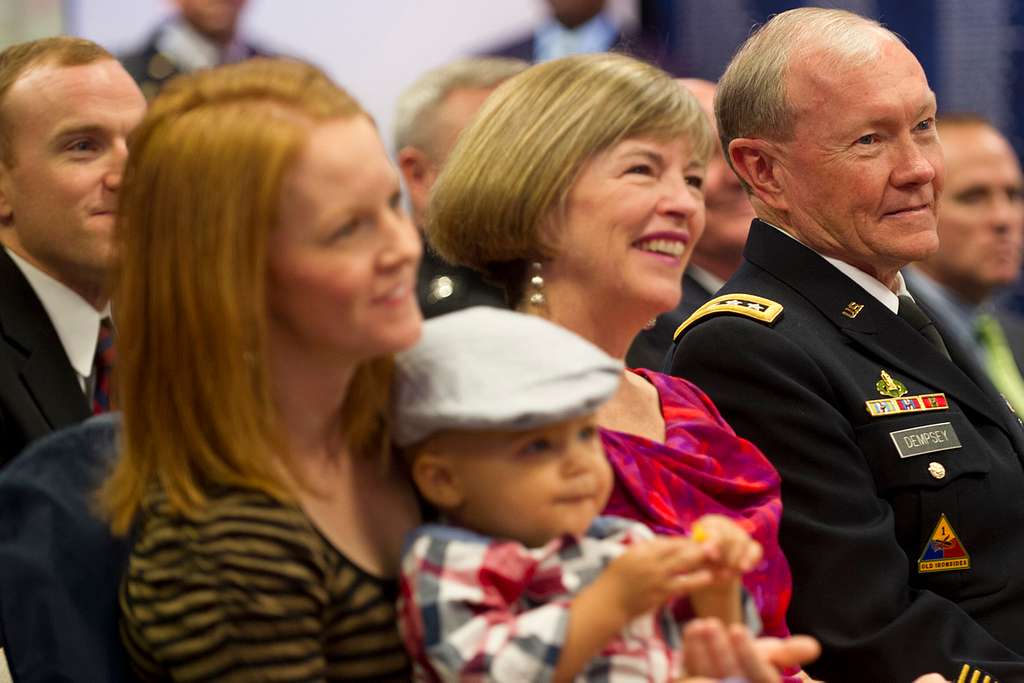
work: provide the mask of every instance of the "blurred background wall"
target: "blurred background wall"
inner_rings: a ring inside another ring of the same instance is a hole
[[[241,32],[253,42],[281,54],[304,58],[326,69],[340,83],[355,95],[374,117],[390,146],[394,102],[401,90],[425,71],[461,56],[473,54],[529,30],[547,15],[544,0],[250,0],[242,17]],[[94,40],[119,54],[143,42],[155,25],[175,10],[172,0],[64,0],[67,31]],[[613,0],[610,4],[617,17],[626,22],[638,21],[635,0]],[[26,0],[0,0],[2,4]]]
[[[675,70],[715,81],[752,25],[765,21],[770,15],[798,6],[813,5],[845,8],[877,19],[903,37],[921,62],[936,93],[940,111],[951,112],[971,111],[986,115],[1011,137],[1019,156],[1024,153],[1024,0],[840,0],[833,2],[792,2],[781,0],[641,0],[645,21],[661,32],[672,47]]]
[[[613,11],[626,23],[635,22],[665,42],[673,69],[679,74],[715,79],[752,26],[774,13],[806,3],[843,7],[878,18],[903,36],[924,65],[943,111],[975,110],[992,118],[1011,138],[1020,154],[1024,149],[1024,41],[1024,0],[843,0],[813,3],[776,0],[611,0]],[[393,102],[399,91],[423,71],[461,55],[472,54],[528,30],[546,15],[545,0],[251,0],[242,25],[245,36],[275,51],[308,59],[326,68],[339,82],[352,91],[376,118],[384,135],[390,139]],[[140,44],[157,23],[174,10],[171,0],[0,0],[0,44],[62,31],[91,38],[118,53]]]
[[[64,3],[60,0],[0,0],[0,46],[60,33],[64,30]]]

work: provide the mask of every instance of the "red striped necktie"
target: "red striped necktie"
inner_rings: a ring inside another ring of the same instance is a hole
[[[102,318],[100,326],[94,361],[94,375],[95,379],[92,406],[93,415],[109,411],[110,405],[111,375],[115,359],[114,334],[110,318]]]

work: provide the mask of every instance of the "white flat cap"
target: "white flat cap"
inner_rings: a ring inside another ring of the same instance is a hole
[[[524,430],[591,413],[614,394],[621,381],[623,365],[586,340],[560,326],[538,317],[483,305],[437,317],[425,322],[421,341],[411,349],[396,356],[393,392],[393,438],[399,447],[414,444],[441,430],[474,430],[479,429]]]

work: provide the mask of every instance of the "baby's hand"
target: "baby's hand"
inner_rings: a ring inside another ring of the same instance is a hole
[[[708,556],[706,550],[692,539],[679,537],[660,537],[636,544],[609,564],[594,584],[602,584],[601,590],[607,591],[608,605],[619,607],[627,620],[648,612],[661,606],[673,598],[708,587],[713,579],[712,571],[708,567]]]
[[[720,515],[707,515],[700,518],[693,526],[691,537],[704,549],[709,559],[707,568],[711,570],[713,581],[708,587],[694,591],[690,597],[695,613],[701,617],[716,617],[727,624],[737,623],[742,620],[740,593],[741,589],[740,578],[760,561],[763,549],[740,526],[728,518]]]
[[[691,538],[702,546],[707,554],[716,581],[727,581],[740,577],[755,567],[762,557],[762,548],[745,530],[726,516],[710,514],[702,517],[693,525]]]

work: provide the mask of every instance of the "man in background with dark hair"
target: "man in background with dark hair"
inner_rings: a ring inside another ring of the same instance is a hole
[[[113,232],[118,192],[127,155],[127,137],[144,115],[145,101],[139,89],[114,57],[96,43],[72,37],[56,37],[15,45],[0,53],[0,390],[0,466],[9,461],[32,440],[109,408],[112,331],[108,316],[108,276],[113,254]]]
[[[1024,259],[1024,179],[1017,156],[1006,138],[988,120],[971,114],[941,116],[938,123],[946,165],[945,195],[938,214],[939,249],[932,256],[903,271],[909,290],[928,309],[938,325],[974,352],[976,360],[1018,414],[1024,416],[1024,382],[1020,369],[1024,356],[1024,320],[995,306],[994,293],[1016,281]]]

